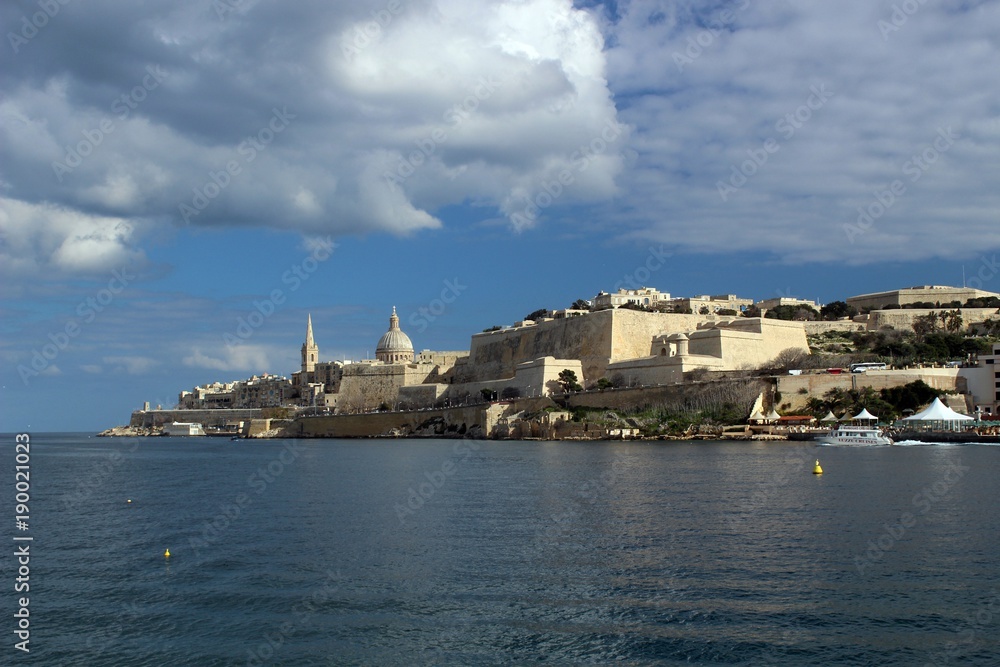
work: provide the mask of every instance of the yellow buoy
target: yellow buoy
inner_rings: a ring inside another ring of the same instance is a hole
[[[169,558],[171,555],[169,549],[167,549],[164,554],[164,557]]]
[[[819,475],[823,474],[823,470],[817,458],[813,470],[813,474],[817,474]]]
[[[131,499],[127,499],[127,503],[130,504],[132,503],[132,500]]]

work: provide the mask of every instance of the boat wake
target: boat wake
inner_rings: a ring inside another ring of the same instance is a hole
[[[903,440],[895,442],[895,446],[998,446],[998,443],[978,442],[928,442],[912,440]]]

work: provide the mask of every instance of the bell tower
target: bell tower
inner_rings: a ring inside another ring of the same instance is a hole
[[[308,317],[306,337],[301,349],[301,369],[304,375],[315,372],[315,366],[318,359],[318,346],[315,344],[311,319],[311,313]]]

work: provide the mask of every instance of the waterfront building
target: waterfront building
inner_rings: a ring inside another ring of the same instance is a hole
[[[289,402],[294,395],[292,383],[287,377],[270,374],[264,374],[260,376],[255,375],[247,380],[234,383],[232,407],[237,408],[251,408],[280,407]]]
[[[974,409],[981,414],[1000,415],[1000,344],[993,344],[992,349],[992,354],[978,355],[976,366],[959,368],[958,372],[960,376],[965,378],[967,384],[968,392],[973,398]]]

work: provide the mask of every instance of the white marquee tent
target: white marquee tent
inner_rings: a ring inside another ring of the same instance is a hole
[[[857,421],[878,421],[878,417],[872,414],[865,408],[856,415],[852,417],[852,420]]]
[[[957,430],[963,422],[974,421],[974,418],[957,412],[944,404],[937,396],[929,407],[922,411],[902,420],[916,426]]]

